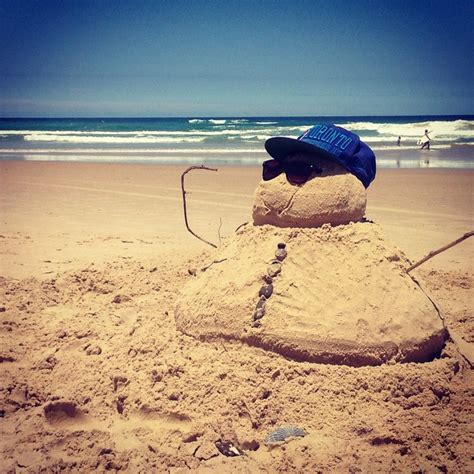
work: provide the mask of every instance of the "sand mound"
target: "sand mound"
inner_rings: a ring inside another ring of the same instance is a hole
[[[237,341],[203,343],[177,332],[172,314],[180,290],[187,281],[198,280],[187,269],[202,268],[212,262],[208,254],[182,259],[175,252],[170,259],[124,260],[89,266],[45,280],[34,278],[18,280],[0,278],[0,339],[3,357],[0,375],[0,400],[2,472],[173,472],[235,472],[352,472],[355,465],[363,472],[472,472],[472,386],[472,370],[463,362],[452,343],[447,343],[440,358],[425,364],[394,364],[360,368],[296,362]],[[448,323],[455,322],[462,334],[474,334],[471,306],[473,275],[445,272],[426,276],[437,298],[442,301]],[[294,425],[308,434],[279,446],[267,446],[265,442],[277,428]],[[228,458],[216,446],[226,444],[234,446],[246,454]],[[101,346],[101,354],[87,352],[90,346]],[[115,303],[117,294],[129,296]]]
[[[296,360],[358,366],[380,364],[391,360],[404,362],[429,360],[441,350],[447,333],[433,303],[404,270],[408,265],[402,253],[385,241],[377,225],[365,223],[334,227],[326,226],[316,229],[277,229],[271,226],[246,226],[224,244],[214,256],[214,261],[186,285],[178,302],[175,314],[178,330],[204,340],[215,338],[235,339],[278,353]],[[288,255],[281,263],[281,271],[273,280],[272,296],[264,302],[264,316],[258,320],[259,327],[252,327],[252,316],[255,312],[266,273],[279,242],[285,242]]]
[[[319,176],[306,182],[303,186],[293,185],[288,182],[284,173],[271,181],[261,181],[255,192],[255,200],[253,210],[254,225],[270,224],[279,227],[318,227],[326,223],[337,225],[360,221],[364,215],[366,207],[366,192],[361,182],[354,176],[346,172],[336,173],[333,169],[330,174]]]

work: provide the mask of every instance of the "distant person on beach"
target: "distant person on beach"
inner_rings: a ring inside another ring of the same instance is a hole
[[[421,149],[425,149],[425,148],[429,150],[430,148],[430,140],[429,133],[431,133],[431,131],[428,131],[426,128],[424,134],[424,135],[421,139]]]
[[[397,146],[400,146],[401,144],[401,136],[398,136],[397,142]]]

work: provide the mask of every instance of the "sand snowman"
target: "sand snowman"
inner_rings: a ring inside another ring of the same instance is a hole
[[[316,125],[297,139],[278,137],[267,140],[265,147],[273,159],[263,163],[263,179],[257,187],[253,209],[253,223],[244,225],[216,251],[211,264],[196,275],[182,290],[175,313],[178,330],[205,341],[217,339],[236,340],[301,361],[363,366],[394,362],[416,362],[427,361],[439,354],[448,335],[435,305],[404,269],[410,265],[403,253],[385,239],[378,225],[364,220],[367,188],[375,176],[375,157],[371,149],[351,132],[333,125]]]

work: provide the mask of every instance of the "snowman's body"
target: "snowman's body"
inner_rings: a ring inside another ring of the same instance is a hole
[[[177,329],[203,340],[218,338],[232,339],[279,353],[294,360],[353,365],[375,365],[391,361],[426,361],[437,355],[442,348],[447,335],[437,309],[432,302],[405,271],[408,263],[402,252],[386,241],[379,227],[369,222],[360,222],[365,212],[366,196],[364,186],[353,176],[337,165],[299,186],[291,185],[283,175],[258,185],[253,212],[254,222],[242,228],[219,248],[213,258],[216,263],[192,279],[183,290],[176,309]],[[271,269],[279,271],[273,278],[271,297],[259,296]],[[272,262],[279,243],[284,243],[287,256],[280,262]]]

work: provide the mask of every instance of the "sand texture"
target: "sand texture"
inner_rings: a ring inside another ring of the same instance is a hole
[[[270,181],[261,181],[256,189],[253,210],[253,221],[255,225],[268,224],[279,227],[317,227],[327,223],[335,225],[360,221],[364,215],[366,207],[366,191],[361,182],[354,176],[344,171],[339,173],[322,176],[318,176],[302,185],[291,185],[283,174]]]
[[[174,314],[182,290],[198,281],[199,275],[219,271],[219,263],[202,272],[215,258],[215,251],[190,235],[184,227],[179,179],[183,167],[169,167],[16,162],[1,164],[0,211],[1,216],[0,345],[0,472],[230,472],[234,473],[279,472],[473,472],[473,374],[471,365],[459,351],[460,345],[448,339],[438,358],[424,363],[397,363],[357,367],[295,361],[280,354],[235,340],[200,341],[177,330]],[[470,229],[472,221],[472,173],[393,170],[380,173],[369,190],[367,216],[380,224],[384,233],[412,262]],[[193,229],[219,245],[218,225],[222,250],[232,240],[237,226],[250,218],[254,190],[260,179],[259,170],[250,168],[220,168],[218,173],[191,173],[188,180],[190,221]],[[441,309],[448,329],[456,333],[459,343],[470,349],[474,344],[472,245],[468,240],[417,268],[413,275]],[[274,446],[264,442],[277,427],[295,426],[308,434]],[[221,453],[217,446],[231,446],[243,454],[231,458]],[[289,244],[296,238],[288,239],[288,259],[298,258],[298,251]],[[406,261],[402,253],[400,261],[384,262],[394,271]],[[272,254],[278,233],[267,244]],[[267,262],[267,251],[262,251],[261,262]],[[270,319],[270,312],[262,320],[262,328]],[[263,270],[255,267],[255,277]],[[305,238],[307,229],[298,233]]]
[[[295,360],[350,365],[375,365],[390,361],[428,361],[439,353],[447,335],[441,318],[432,302],[404,270],[408,265],[406,257],[395,247],[387,242],[377,225],[368,222],[331,228],[328,224],[318,229],[277,229],[272,226],[256,227],[249,225],[241,229],[222,246],[209,263],[184,289],[176,310],[177,329],[204,340],[213,338],[236,339],[273,351]],[[272,262],[279,242],[286,243],[287,257],[278,265],[282,269],[272,282],[273,292],[263,303],[265,310],[263,317],[258,318],[259,327],[252,327],[252,318],[267,271],[272,271]]]

